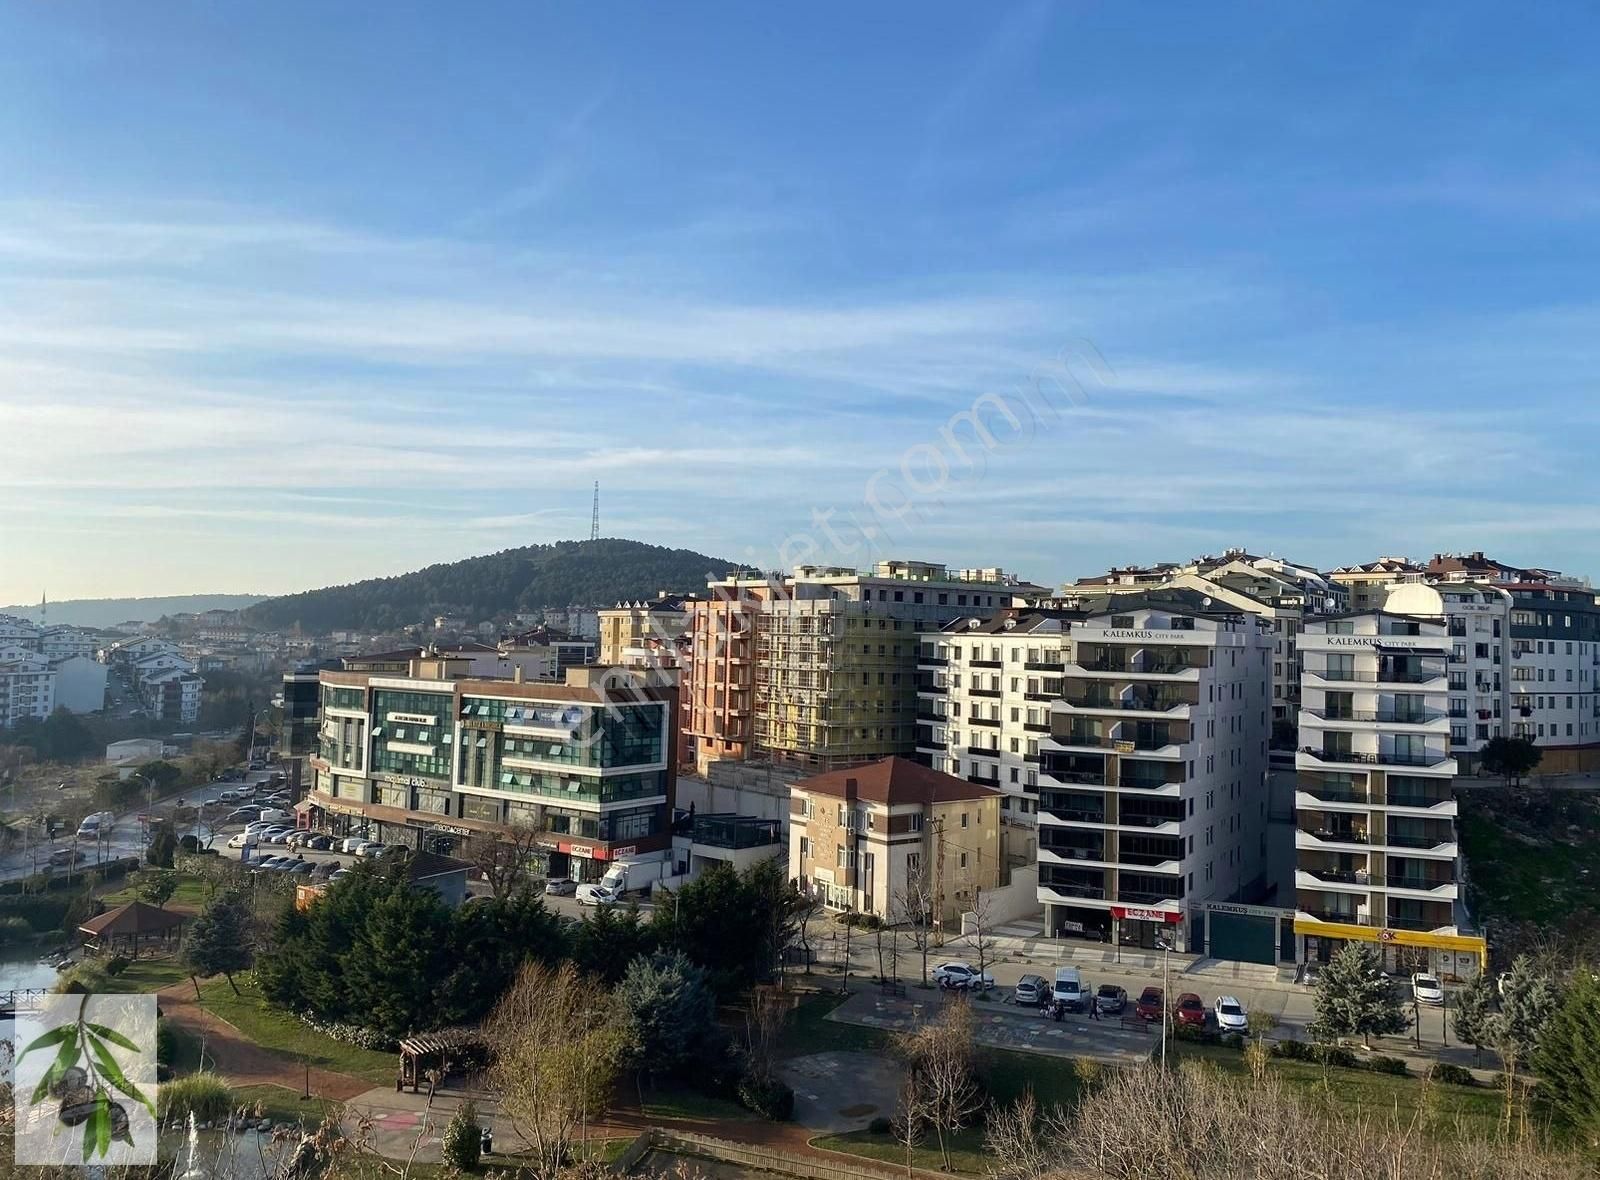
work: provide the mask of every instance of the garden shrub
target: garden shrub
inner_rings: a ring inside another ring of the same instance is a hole
[[[1426,1076],[1430,1081],[1446,1084],[1472,1087],[1478,1084],[1470,1069],[1450,1063],[1438,1062],[1431,1065],[1427,1071]]]
[[[200,1072],[160,1085],[157,1094],[158,1114],[161,1121],[186,1120],[191,1112],[199,1122],[216,1122],[226,1119],[233,1107],[232,1090],[212,1072]]]

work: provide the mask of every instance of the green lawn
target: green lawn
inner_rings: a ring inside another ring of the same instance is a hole
[[[206,900],[205,883],[202,878],[190,875],[180,875],[175,892],[166,904],[167,908],[178,908],[198,911],[203,908]],[[100,895],[101,900],[110,908],[138,899],[138,886],[135,880]]]
[[[312,1030],[293,1015],[274,1008],[265,1002],[253,983],[244,977],[238,977],[241,996],[235,996],[226,979],[218,978],[202,984],[201,991],[204,1006],[239,1029],[243,1035],[263,1048],[279,1053],[298,1063],[308,1060],[312,1066],[349,1074],[381,1084],[392,1084],[398,1073],[398,1056],[394,1053],[368,1050],[336,1041]]]
[[[851,1051],[880,1052],[888,1050],[889,1038],[885,1031],[860,1025],[832,1021],[825,1019],[845,998],[835,993],[820,993],[802,996],[779,1043],[778,1056],[787,1058],[831,1051]]]
[[[811,1143],[818,1148],[861,1156],[903,1167],[905,1160],[904,1147],[891,1134],[875,1135],[867,1130],[816,1137]],[[967,1128],[954,1134],[950,1143],[951,1164],[955,1172],[971,1174],[986,1174],[993,1162],[986,1153],[981,1128]],[[942,1171],[943,1161],[935,1138],[931,1133],[913,1150],[914,1167],[931,1172]]]
[[[335,1111],[338,1105],[314,1098],[308,1101],[302,1101],[298,1092],[275,1085],[255,1085],[234,1088],[234,1107],[248,1107],[253,1116],[259,1108],[259,1116],[282,1122],[313,1127],[320,1124],[326,1114]]]
[[[173,958],[143,959],[131,960],[128,967],[114,978],[117,988],[122,991],[143,993],[156,991],[187,978],[187,973]]]
[[[1453,1134],[1458,1126],[1487,1137],[1495,1135],[1503,1103],[1503,1094],[1493,1089],[1438,1084],[1425,1088],[1420,1079],[1333,1067],[1326,1072],[1316,1063],[1274,1058],[1271,1068],[1305,1099],[1326,1105],[1334,1113],[1394,1116],[1407,1123],[1417,1112],[1428,1089],[1432,1125],[1442,1133]],[[1243,1075],[1248,1071],[1242,1054],[1234,1050],[1179,1042],[1176,1049],[1180,1059],[1205,1061],[1224,1071]]]
[[[206,1051],[202,1061],[202,1043],[199,1036],[173,1022],[163,1021],[174,1044],[174,1054],[171,1064],[175,1075],[180,1076],[199,1071],[203,1068],[215,1070],[215,1062],[210,1053]]]
[[[733,1101],[703,1094],[687,1087],[658,1086],[645,1094],[641,1109],[646,1117],[689,1120],[759,1120],[760,1116]]]

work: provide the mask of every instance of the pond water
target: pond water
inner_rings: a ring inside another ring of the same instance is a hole
[[[162,1133],[158,1145],[158,1156],[162,1161],[175,1160],[174,1174],[181,1177],[187,1173],[197,1180],[202,1177],[212,1180],[267,1180],[288,1148],[287,1144],[274,1143],[270,1134],[254,1132],[232,1133],[221,1131],[199,1131],[195,1137],[191,1171],[190,1139],[186,1131],[177,1130]]]
[[[59,975],[51,962],[40,961],[44,950],[37,947],[9,948],[0,952],[0,992],[22,989],[49,989],[54,987]]]

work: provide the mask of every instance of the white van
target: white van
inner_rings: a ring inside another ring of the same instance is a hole
[[[1056,970],[1053,992],[1054,1001],[1063,1005],[1069,1011],[1086,1010],[1088,1003],[1092,1002],[1092,990],[1087,982],[1083,980],[1078,969],[1074,967],[1061,967]]]
[[[98,815],[91,815],[86,817],[81,821],[76,834],[78,839],[97,839],[100,832],[100,823]]]

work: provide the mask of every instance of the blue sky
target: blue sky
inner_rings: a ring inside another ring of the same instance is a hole
[[[1600,202],[1596,15],[1582,6],[1415,6],[750,5],[120,4],[0,7],[0,601],[221,590],[275,592],[382,574],[510,546],[588,534],[591,482],[602,482],[603,531],[773,566],[797,559],[862,562],[887,554],[1010,568],[1041,582],[1240,545],[1324,564],[1468,547],[1581,573],[1600,570],[1593,463]],[[992,432],[987,446],[958,422],[975,405]]]

